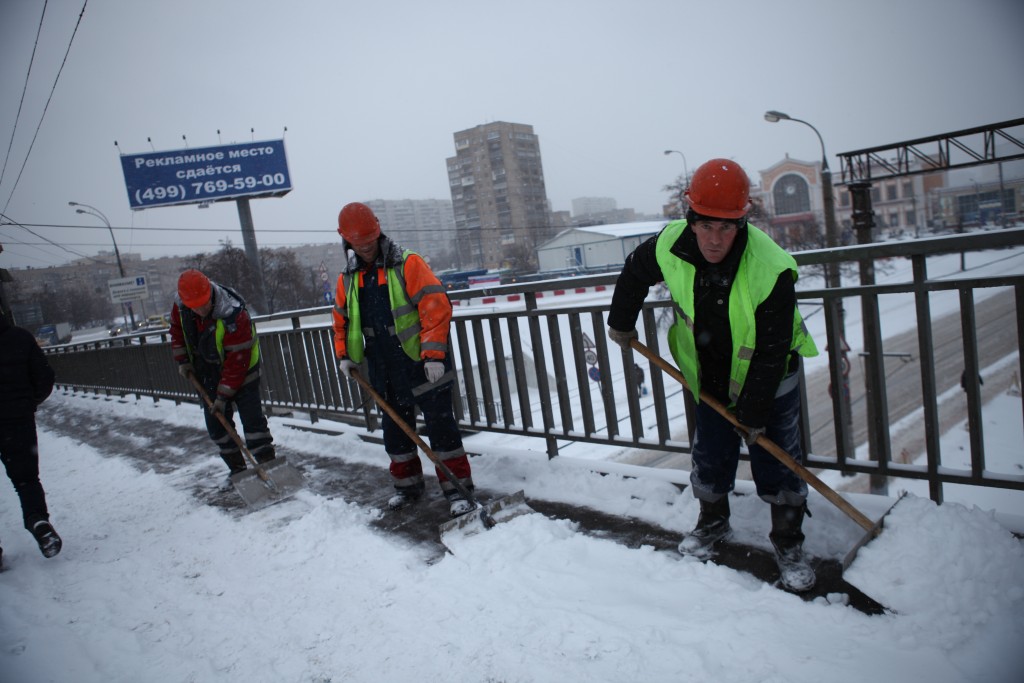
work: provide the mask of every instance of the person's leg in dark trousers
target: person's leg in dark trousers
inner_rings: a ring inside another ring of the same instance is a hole
[[[24,526],[34,537],[42,553],[49,558],[59,553],[63,543],[50,522],[44,491],[39,478],[37,433],[34,416],[17,421],[0,423],[0,458],[19,497],[22,509]]]
[[[244,433],[247,448],[253,455],[256,460],[261,463],[271,461],[275,456],[275,450],[273,444],[273,438],[269,429],[268,422],[262,408],[260,392],[260,384],[258,380],[243,386],[236,394],[231,404],[237,409]],[[228,411],[230,416],[231,410],[229,406]]]
[[[470,464],[464,448],[459,429],[453,411],[450,385],[425,393],[418,398],[418,404],[422,412],[431,448],[437,456],[459,481],[468,489],[473,489]],[[435,468],[444,494],[450,498],[457,496],[457,489],[445,476],[439,468]]]
[[[25,528],[30,531],[35,522],[49,519],[44,490],[39,479],[37,435],[34,417],[17,422],[5,423],[0,424],[0,458],[20,500]]]
[[[200,402],[204,417],[206,429],[212,441],[217,445],[220,457],[229,468],[230,474],[236,474],[246,470],[246,462],[240,450],[216,415],[210,410],[202,398]],[[203,378],[202,382],[207,395],[212,402],[216,396],[217,378]],[[231,422],[232,410],[230,406],[226,409],[226,418]]]

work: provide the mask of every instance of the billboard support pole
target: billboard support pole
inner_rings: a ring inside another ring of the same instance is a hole
[[[245,252],[254,276],[254,281],[257,291],[254,296],[255,302],[262,314],[270,313],[267,302],[263,275],[249,202],[248,198],[243,197],[236,200],[241,227]]]

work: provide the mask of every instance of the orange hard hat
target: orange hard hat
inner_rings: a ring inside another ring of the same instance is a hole
[[[212,286],[210,280],[201,272],[194,269],[183,271],[178,280],[178,291],[179,297],[184,305],[191,309],[199,308],[209,302],[212,294]]]
[[[338,215],[338,231],[348,243],[358,246],[370,243],[378,239],[381,233],[379,221],[370,207],[362,203],[354,202],[344,206]]]
[[[685,193],[691,209],[698,214],[721,219],[740,219],[749,211],[749,195],[750,183],[747,175],[737,163],[727,159],[717,158],[704,163],[696,170]]]

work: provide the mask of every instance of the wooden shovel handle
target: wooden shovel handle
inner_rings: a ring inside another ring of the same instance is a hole
[[[244,455],[250,464],[256,471],[258,476],[265,482],[269,481],[268,475],[259,465],[252,454],[245,445],[243,441],[233,426],[222,413],[213,409],[213,402],[193,372],[188,372],[188,378],[206,404],[209,411],[216,416]]]
[[[415,431],[383,398],[358,371],[353,370],[350,375],[359,385],[365,389],[380,407],[385,411],[410,439],[412,439],[434,464],[438,467],[448,480],[465,499],[476,507],[477,503],[471,493],[459,479],[452,473],[450,469],[432,450]]]
[[[762,434],[754,441],[805,481],[842,511],[865,530],[877,533],[878,529],[877,525],[849,503],[813,473],[797,461],[779,446]],[[630,346],[680,383],[688,390],[691,389],[680,371],[636,339],[631,339]],[[739,422],[731,412],[717,400],[702,391],[699,398],[710,406],[744,434],[748,434],[749,430]]]

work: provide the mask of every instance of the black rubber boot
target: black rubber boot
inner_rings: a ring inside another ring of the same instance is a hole
[[[269,444],[251,451],[257,463],[262,464],[269,462],[275,459],[276,455],[276,450],[273,444]]]
[[[731,530],[729,522],[730,511],[728,495],[724,495],[719,500],[712,502],[699,500],[701,510],[696,527],[689,534],[685,535],[677,548],[681,554],[696,557],[700,559],[706,559],[712,555],[712,548],[715,543],[729,534]]]
[[[395,494],[391,496],[387,502],[387,506],[389,510],[398,510],[408,506],[416,501],[423,495],[425,488],[425,484],[422,483],[411,486],[405,487],[395,487]]]
[[[231,452],[221,452],[220,456],[225,463],[229,468],[231,475],[245,471],[247,468],[246,463],[240,451],[236,450]]]
[[[802,545],[805,537],[802,531],[802,523],[806,509],[806,504],[798,506],[778,505],[773,504],[771,508],[772,530],[769,536],[775,550],[782,586],[793,592],[803,592],[812,588],[816,581],[815,572],[804,555]]]

